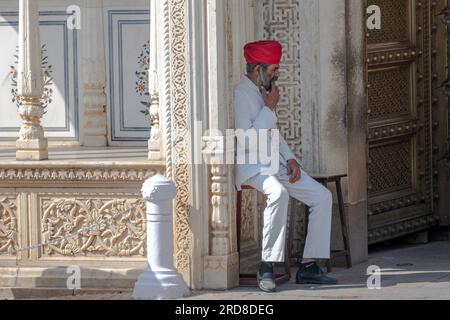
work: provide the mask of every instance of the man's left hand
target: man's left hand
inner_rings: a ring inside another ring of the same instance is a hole
[[[297,162],[296,160],[292,159],[293,160],[289,160],[287,164],[287,173],[289,177],[290,175],[290,180],[289,180],[291,184],[298,182],[301,178],[301,170],[300,166]]]

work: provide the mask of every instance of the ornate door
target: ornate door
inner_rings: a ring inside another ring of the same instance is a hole
[[[425,229],[437,223],[437,217],[433,214],[435,202],[435,179],[433,167],[433,108],[437,101],[434,88],[437,78],[435,71],[436,65],[433,61],[436,51],[435,20],[439,12],[437,6],[440,1],[414,0],[368,0],[366,5],[377,5],[381,10],[381,30],[367,30],[367,63],[368,101],[367,106],[368,136],[367,147],[368,153],[369,217],[369,243],[376,243]]]

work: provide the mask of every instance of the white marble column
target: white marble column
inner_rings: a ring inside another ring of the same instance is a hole
[[[150,117],[152,128],[151,126],[150,138],[148,142],[148,159],[150,160],[157,161],[162,160],[162,152],[160,121],[159,91],[158,72],[158,34],[161,30],[158,28],[159,14],[159,7],[155,0],[150,0],[150,53],[149,76],[149,89],[151,106],[150,107]]]
[[[209,239],[211,244],[209,254],[205,258],[205,288],[226,289],[237,286],[239,281],[239,266],[238,255],[234,244],[235,234],[234,230],[235,220],[231,217],[234,213],[232,180],[229,170],[230,166],[219,161],[213,161],[210,168],[211,182],[211,214]],[[221,0],[208,0],[206,7],[207,36],[208,96],[209,129],[213,137],[219,129],[224,135],[226,129],[230,128],[229,123],[229,112],[230,93],[228,89],[229,73],[227,39],[230,25],[227,24],[228,5],[233,5]],[[224,154],[217,154],[217,158],[223,159]]]
[[[22,124],[19,134],[19,138],[16,143],[16,160],[43,160],[48,158],[48,142],[44,135],[44,131],[41,122],[44,110],[41,104],[41,99],[43,95],[43,82],[42,57],[40,37],[38,3],[34,0],[20,0],[19,19],[19,33],[18,80],[18,96],[20,101],[19,114],[22,120]]]
[[[84,83],[83,86],[84,91],[83,100],[84,105],[83,126],[83,145],[92,147],[107,146],[107,120],[106,109],[107,101],[105,91],[106,83],[105,48],[104,44],[103,27],[102,1],[96,0],[85,0],[83,3],[83,9],[81,13],[82,29],[81,27],[82,39],[82,51],[83,55],[82,62]]]

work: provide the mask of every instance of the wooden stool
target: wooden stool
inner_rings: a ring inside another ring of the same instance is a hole
[[[345,256],[347,268],[352,268],[348,227],[348,221],[347,216],[345,212],[344,203],[341,184],[341,179],[348,176],[343,174],[341,175],[311,175],[311,177],[323,185],[328,188],[328,183],[335,183],[338,200],[341,228],[343,238],[344,246],[344,250],[338,251],[332,251],[330,254],[330,258],[327,262],[327,271],[332,273],[332,260],[338,257]],[[291,219],[289,230],[289,247],[293,246],[292,245],[293,240],[293,235],[294,219]],[[307,234],[309,218],[309,208],[307,206],[307,210],[305,220],[305,234]],[[296,258],[301,259],[303,254],[302,252],[297,252],[299,253],[292,254],[290,258]]]
[[[275,281],[278,286],[284,283],[289,281],[291,277],[290,263],[289,259],[290,253],[289,251],[290,247],[287,240],[286,242],[285,257],[284,268],[285,272],[281,274],[275,274]],[[241,217],[242,195],[242,191],[237,191],[237,214],[236,218],[237,228],[237,244],[238,248],[239,260],[240,262],[240,256],[241,252],[240,248],[241,232]],[[240,274],[240,286],[258,286],[256,274]],[[255,190],[253,187],[244,185],[241,190]],[[264,209],[267,205],[267,199],[264,195]]]

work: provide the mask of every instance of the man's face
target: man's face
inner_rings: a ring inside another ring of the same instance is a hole
[[[264,87],[268,91],[270,91],[273,83],[277,81],[279,77],[279,65],[270,65],[266,67],[260,66],[259,70],[258,81],[258,85]]]
[[[270,79],[276,78],[275,82],[276,81],[277,81],[280,75],[279,72],[279,65],[269,65],[267,70],[267,74],[272,78]]]

